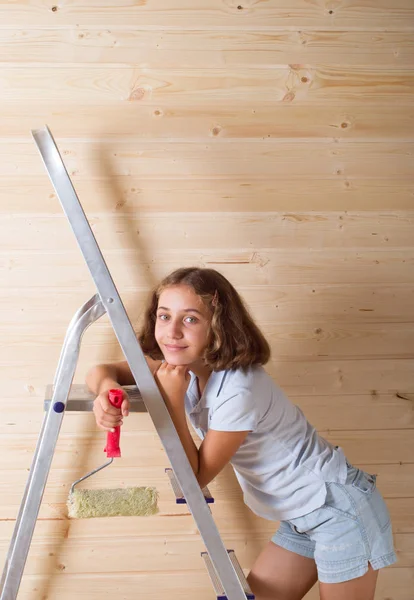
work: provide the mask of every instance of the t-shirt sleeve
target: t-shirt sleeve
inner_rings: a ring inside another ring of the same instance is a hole
[[[217,404],[210,408],[209,419],[209,429],[221,431],[254,431],[258,423],[258,408],[254,401],[251,390],[245,388],[238,391],[233,395],[218,400]]]

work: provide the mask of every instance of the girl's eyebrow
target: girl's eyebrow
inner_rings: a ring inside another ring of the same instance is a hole
[[[180,312],[195,312],[203,316],[201,312],[199,310],[192,308],[188,308],[186,309],[182,309],[184,310]],[[166,307],[160,306],[156,309],[158,310],[162,309],[163,310],[170,311],[170,309]]]

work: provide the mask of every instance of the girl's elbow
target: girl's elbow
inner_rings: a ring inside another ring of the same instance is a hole
[[[199,470],[196,474],[196,477],[200,487],[202,489],[208,485],[212,480],[212,478],[207,476],[209,475],[208,474]]]

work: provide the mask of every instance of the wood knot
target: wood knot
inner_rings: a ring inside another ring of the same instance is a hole
[[[285,102],[292,102],[295,98],[295,92],[291,91],[290,91],[283,97],[282,101]]]
[[[143,88],[139,87],[132,91],[128,99],[130,101],[141,100],[145,95],[145,91]]]

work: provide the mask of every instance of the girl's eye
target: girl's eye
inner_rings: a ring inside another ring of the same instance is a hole
[[[186,318],[186,320],[188,319],[190,323],[196,323],[197,321],[198,320],[194,317],[190,316]]]
[[[159,314],[158,317],[160,320],[166,320],[168,317],[168,315],[163,314]],[[165,319],[164,318],[165,316]]]

